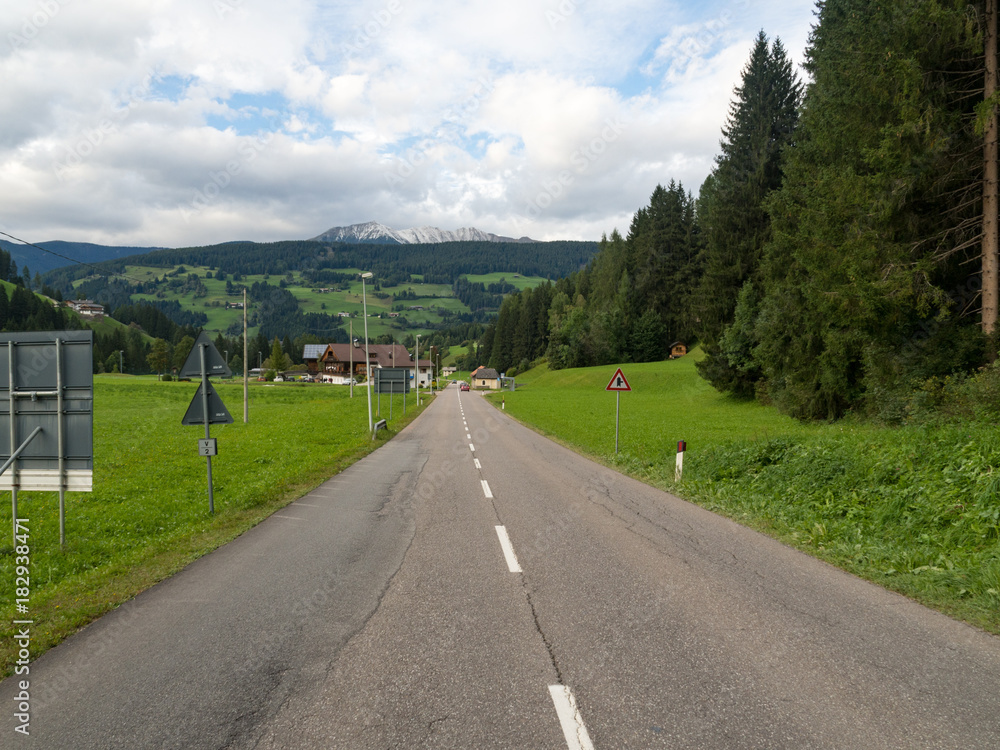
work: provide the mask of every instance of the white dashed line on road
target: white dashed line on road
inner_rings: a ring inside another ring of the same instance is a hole
[[[593,745],[590,739],[574,697],[568,687],[561,685],[550,685],[549,689],[569,750],[593,750]]]
[[[488,484],[487,480],[481,480],[481,484],[484,492],[485,497],[488,499],[493,499],[493,495]]]
[[[522,572],[506,530],[505,526],[499,525],[495,527],[501,546],[504,556],[510,572],[514,573],[518,573]]]

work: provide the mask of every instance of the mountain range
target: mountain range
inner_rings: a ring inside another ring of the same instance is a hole
[[[461,228],[454,231],[444,230],[434,227],[424,227],[396,230],[374,221],[339,227],[334,227],[311,239],[320,242],[333,242],[367,244],[432,244],[467,241],[488,242],[521,243],[536,242],[526,236],[516,239],[490,233],[474,228]]]
[[[338,242],[350,244],[436,244],[454,242],[532,243],[536,241],[526,237],[517,239],[493,234],[474,228],[463,228],[453,231],[444,230],[434,227],[425,227],[395,230],[377,222],[372,222],[332,228],[312,239],[319,242]],[[32,274],[38,272],[45,273],[49,271],[71,265],[75,262],[88,264],[140,255],[165,248],[161,246],[147,247],[111,246],[80,242],[49,241],[38,243],[46,252],[34,246],[15,243],[0,239],[0,248],[8,252],[21,270],[27,266]]]

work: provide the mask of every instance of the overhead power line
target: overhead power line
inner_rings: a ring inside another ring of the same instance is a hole
[[[123,273],[110,273],[93,264],[75,259],[57,252],[47,249],[41,246],[16,237],[4,231],[0,231],[0,234],[24,245],[38,249],[44,252],[80,265],[91,268],[100,275],[110,277],[120,277],[136,283],[141,283],[138,279],[134,279]]]

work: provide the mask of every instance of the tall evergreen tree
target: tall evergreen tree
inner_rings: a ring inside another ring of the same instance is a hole
[[[983,344],[969,338],[967,322],[948,294],[974,273],[963,260],[975,259],[981,208],[978,193],[982,171],[981,149],[974,132],[975,91],[982,92],[980,39],[965,3],[954,0],[903,0],[889,5],[872,0],[824,0],[807,51],[807,70],[812,74],[794,147],[788,151],[783,187],[768,200],[773,234],[761,269],[762,297],[753,327],[754,359],[764,372],[769,397],[798,417],[832,418],[862,403],[889,360],[913,378],[946,373],[982,360]],[[949,342],[948,357],[935,356],[942,340]]]
[[[698,208],[704,239],[704,271],[696,304],[700,318],[699,335],[707,356],[698,366],[701,374],[718,388],[748,395],[753,393],[753,382],[759,375],[758,371],[735,365],[749,358],[749,351],[723,350],[721,343],[726,327],[734,322],[737,297],[744,285],[756,276],[763,248],[770,235],[770,218],[764,206],[764,199],[781,185],[783,161],[786,147],[793,142],[802,88],[779,39],[769,45],[766,35],[760,31],[732,102],[715,168],[702,187]]]

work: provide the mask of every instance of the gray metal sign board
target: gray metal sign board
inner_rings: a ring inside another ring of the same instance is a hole
[[[374,371],[374,388],[377,393],[394,394],[406,394],[410,392],[411,368],[376,368]]]
[[[212,386],[208,385],[208,391],[209,424],[230,424],[234,421],[220,397]],[[203,402],[203,387],[200,383],[197,391],[182,420],[182,425],[205,425]]]
[[[187,378],[202,377],[200,348],[205,347],[205,359],[208,376],[231,377],[232,372],[222,355],[215,346],[208,334],[203,331],[199,335],[192,349],[179,373],[178,377]]]
[[[92,353],[93,331],[76,331],[24,332],[0,334],[0,460],[6,460],[37,427],[43,428],[17,458],[16,485],[23,490],[55,491],[62,488],[71,491],[90,491],[92,487],[93,453],[93,364]],[[15,478],[14,470],[0,475],[0,489],[11,489]],[[62,435],[65,476],[60,483],[60,430]]]

